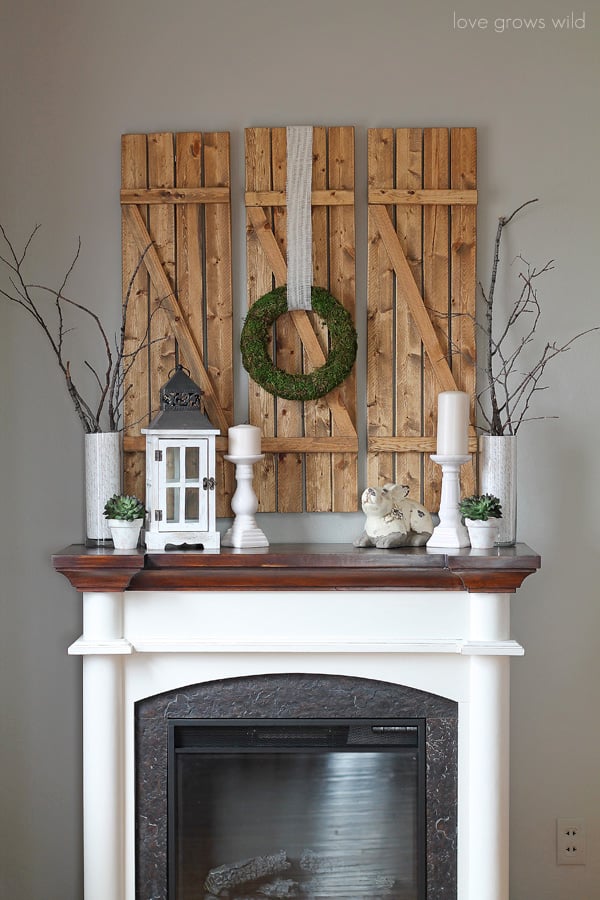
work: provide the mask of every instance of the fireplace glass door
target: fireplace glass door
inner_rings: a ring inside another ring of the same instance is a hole
[[[172,721],[169,732],[169,900],[266,900],[270,898],[343,898],[347,900],[422,900],[425,896],[425,849],[424,720],[334,720],[329,722],[290,720],[214,722],[188,720]]]

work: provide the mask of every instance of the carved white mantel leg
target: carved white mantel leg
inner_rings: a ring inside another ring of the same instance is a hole
[[[122,666],[121,662],[122,644],[122,595],[118,593],[83,593],[84,631],[75,651],[83,654],[83,783],[84,805],[84,900],[124,900],[123,770],[122,715]]]
[[[470,594],[470,637],[474,647],[479,644],[480,650],[472,655],[470,675],[471,689],[469,758],[471,762],[469,793],[469,900],[509,900],[508,874],[509,868],[508,844],[509,824],[509,657],[494,653],[491,644],[495,641],[507,641],[509,637],[509,596],[495,594]]]

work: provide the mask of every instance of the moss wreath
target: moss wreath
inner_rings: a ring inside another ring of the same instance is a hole
[[[330,349],[325,364],[309,373],[292,374],[276,367],[267,350],[271,327],[276,320],[287,311],[287,287],[283,285],[262,296],[251,307],[242,330],[240,343],[243,365],[253,380],[269,393],[285,399],[305,401],[320,398],[339,385],[346,379],[353,367],[357,350],[357,334],[350,314],[331,294],[319,287],[311,287],[311,305],[329,331]]]

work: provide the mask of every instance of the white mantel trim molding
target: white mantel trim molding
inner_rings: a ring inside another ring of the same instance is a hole
[[[353,653],[437,654],[444,653],[466,655],[524,656],[524,648],[514,640],[500,641],[466,641],[458,639],[414,639],[394,642],[385,639],[357,642],[340,640],[336,642],[326,641],[296,642],[283,639],[257,642],[234,637],[230,641],[198,640],[170,640],[157,637],[137,641],[133,644],[125,639],[110,641],[93,641],[80,638],[68,648],[69,655],[129,655],[133,653],[330,653],[338,654]]]

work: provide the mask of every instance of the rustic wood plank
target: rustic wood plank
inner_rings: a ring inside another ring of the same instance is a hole
[[[325,397],[304,403],[305,448],[308,454],[305,458],[306,483],[305,490],[305,504],[307,512],[331,511],[332,506],[332,457],[330,452],[322,453],[314,452],[315,441],[322,440],[331,441],[332,422],[330,408]],[[313,279],[315,286],[329,289],[328,214],[326,206],[314,206],[312,210]],[[313,195],[327,188],[327,129],[322,127],[313,127],[313,154],[312,179]],[[328,329],[321,322],[315,313],[309,313],[308,318],[325,359],[328,346]],[[304,364],[306,372],[315,367],[304,349]],[[345,448],[328,446],[331,451]],[[330,398],[331,402],[338,402],[340,397]],[[342,440],[345,445],[349,438],[343,436]]]
[[[201,221],[202,210],[198,204],[188,203],[177,207],[175,211],[176,219],[176,278],[175,282],[177,299],[187,325],[193,335],[199,348],[204,347],[204,290],[202,266],[203,240]],[[175,178],[177,187],[199,186],[202,182],[202,134],[196,133],[181,133],[176,135],[176,167]],[[184,352],[180,362],[189,367]]]
[[[476,342],[475,319],[476,289],[476,208],[471,206],[458,206],[451,209],[451,318],[450,323],[452,347],[452,368],[459,389],[467,392],[471,396],[470,422],[475,423],[476,365]],[[477,180],[477,134],[475,128],[453,128],[451,132],[451,185],[453,189],[465,190],[474,188]],[[461,486],[463,494],[470,495],[476,491],[476,456],[472,466],[461,466]],[[475,439],[475,430],[471,424],[471,437]]]
[[[456,189],[448,190],[392,189],[385,189],[369,188],[368,199],[369,204],[422,206],[433,205],[476,205],[478,201],[477,190],[464,190]],[[414,129],[399,129],[398,132],[409,131],[414,131]]]
[[[282,512],[303,512],[303,456],[299,453],[285,452],[280,448],[277,469],[277,511]],[[275,325],[276,337],[276,365],[285,372],[296,373],[302,372],[302,345],[291,315],[280,316]],[[297,438],[302,436],[303,426],[303,406],[301,402],[278,397],[276,401],[277,438]],[[286,193],[287,165],[287,149],[286,128],[278,127],[271,130],[272,164],[272,184],[275,192]],[[274,236],[283,259],[287,260],[287,211],[285,202],[273,207],[272,214]]]
[[[228,426],[226,418],[216,396],[211,382],[203,363],[201,355],[194,338],[185,322],[184,317],[155,247],[151,242],[150,237],[137,207],[128,206],[124,208],[128,224],[139,248],[144,251],[150,242],[150,249],[145,253],[144,262],[159,296],[164,298],[167,305],[163,308],[169,319],[171,328],[189,363],[192,377],[206,394],[205,401],[209,417],[215,426],[226,432]]]
[[[275,237],[268,217],[262,208],[249,207],[247,211],[248,220],[252,225],[267,262],[275,278],[276,286],[285,285],[287,278],[287,264]]]
[[[423,346],[420,334],[402,292],[398,291],[396,299],[396,366],[398,382],[395,397],[396,433],[407,437],[421,436],[423,427],[422,397]],[[416,192],[421,188],[423,164],[422,129],[407,128],[396,130],[396,161],[395,182],[397,187]],[[416,286],[422,296],[422,210],[420,206],[404,205],[396,208],[396,232]],[[400,455],[396,454],[396,482],[408,485],[411,499],[424,500],[422,455],[410,449]]]
[[[164,308],[168,300],[168,296],[153,278],[150,290],[150,305],[152,317],[150,325],[150,335],[152,342],[150,349],[150,395],[156,406],[152,413],[158,412],[158,399],[161,387],[168,379],[176,365],[175,341],[168,314]],[[170,287],[168,293],[172,294],[175,281],[175,230],[174,211],[173,207],[151,206],[148,211],[148,231],[153,243],[153,247]],[[174,158],[173,135],[169,133],[148,134],[148,178],[149,186],[155,188],[172,187],[174,182]]]
[[[263,452],[290,453],[296,453],[313,455],[328,455],[335,452],[358,452],[358,438],[340,437],[325,437],[321,438],[303,437],[279,437],[273,438],[266,438],[263,443]],[[325,511],[320,508],[313,511]]]
[[[372,214],[391,260],[399,282],[399,288],[405,295],[413,318],[417,325],[437,380],[437,390],[457,390],[456,384],[437,335],[428,316],[425,306],[403,252],[393,225],[384,207],[373,207]]]
[[[326,360],[323,350],[307,313],[301,310],[291,310],[289,315],[302,341],[304,349],[313,368],[322,366]],[[334,389],[325,396],[338,432],[342,436],[356,436],[356,429],[346,406],[347,399],[341,386]]]
[[[212,187],[186,186],[182,185],[170,188],[122,189],[120,193],[120,201],[122,205],[132,204],[136,205],[143,204],[149,205],[182,204],[230,204],[230,187]]]
[[[266,453],[291,452],[307,453],[313,455],[328,455],[333,452],[347,452],[351,450],[357,453],[358,447],[358,437],[296,437],[286,438],[276,437],[262,439],[262,450]],[[124,437],[124,446],[127,452],[140,451],[145,451],[145,439],[143,435]],[[227,436],[216,436],[216,447],[219,452],[227,453],[228,443]],[[388,440],[396,440],[392,438]]]
[[[206,259],[206,356],[205,365],[216,396],[228,425],[234,423],[233,330],[232,255],[231,246],[231,212],[229,207],[221,204],[211,204],[204,207]],[[230,148],[229,133],[218,132],[204,134],[204,185],[209,190],[230,190]],[[234,467],[223,459],[223,454],[219,452],[217,458],[217,516],[230,515],[230,505],[235,487]]]
[[[367,344],[367,423],[370,452],[367,459],[367,484],[375,486],[396,481],[393,453],[373,452],[372,438],[390,436],[394,434],[394,399],[396,391],[394,348],[394,299],[394,271],[373,216],[369,210],[368,229],[368,294],[367,309],[368,321]],[[391,128],[369,129],[368,136],[368,183],[391,188],[394,183],[394,132]],[[390,206],[385,212],[389,215],[394,213]]]
[[[247,251],[248,301],[250,305],[273,288],[273,267],[264,249],[263,240],[272,234],[269,221],[263,209],[248,208],[247,213]],[[246,190],[271,190],[271,153],[270,132],[268,128],[248,128],[245,132],[246,154]],[[249,378],[249,412],[250,422],[261,427],[263,438],[274,437],[276,432],[275,399]],[[276,465],[274,455],[267,453],[261,464],[254,467],[254,488],[258,501],[258,510],[267,512],[276,510]],[[276,250],[277,245],[273,236]]]
[[[380,452],[385,451],[405,454],[410,453],[426,453],[431,454],[436,452],[436,446],[437,442],[435,436],[428,437],[416,436],[397,436],[393,437],[377,437],[369,438],[368,445],[370,451],[375,452]],[[469,437],[469,452],[476,453],[478,444],[477,437]],[[404,484],[405,482],[400,476],[398,481]]]
[[[340,206],[342,205],[353,206],[355,202],[354,191],[327,190],[319,189],[313,189],[311,193],[311,206]],[[272,206],[285,207],[287,202],[286,192],[284,188],[283,190],[277,190],[258,192],[253,192],[247,191],[245,194],[245,200],[246,206]]]
[[[149,280],[146,268],[142,266],[132,282],[132,278],[140,259],[140,250],[128,226],[127,218],[122,214],[123,280],[123,301],[130,288],[130,298],[128,306],[124,349],[125,359],[137,350],[146,332],[148,317]],[[149,423],[150,407],[148,386],[149,352],[147,348],[138,353],[137,358],[130,363],[123,384],[124,398],[123,412],[124,440],[140,434],[140,428]],[[147,169],[146,136],[142,134],[127,134],[122,136],[121,153],[121,170],[122,184],[127,187],[141,188],[147,185]],[[123,462],[123,486],[126,493],[134,494],[143,500],[145,496],[145,441],[143,437],[141,449],[129,453],[124,447]],[[146,222],[147,211],[143,210],[139,212]]]
[[[355,321],[355,242],[354,207],[334,206],[330,210],[330,291],[350,313]],[[354,191],[354,129],[350,127],[334,127],[329,129],[329,156],[328,173],[330,189]],[[334,455],[332,462],[332,511],[346,512],[358,509],[358,476],[357,455],[350,453]],[[356,371],[354,369],[338,390],[342,401],[352,421],[356,421]],[[339,434],[336,420],[334,415],[334,435]]]
[[[449,270],[449,214],[447,206],[426,206],[423,211],[423,295],[428,314],[445,362],[448,355],[448,326],[449,304],[448,274]],[[424,130],[424,189],[447,189],[449,185],[449,138],[447,128],[429,128]],[[423,376],[425,417],[424,430],[425,435],[435,435],[437,423],[437,396],[440,389],[437,368],[426,359]],[[439,476],[439,468],[426,456],[424,462],[424,502],[427,508],[437,510],[439,506],[441,483]]]

